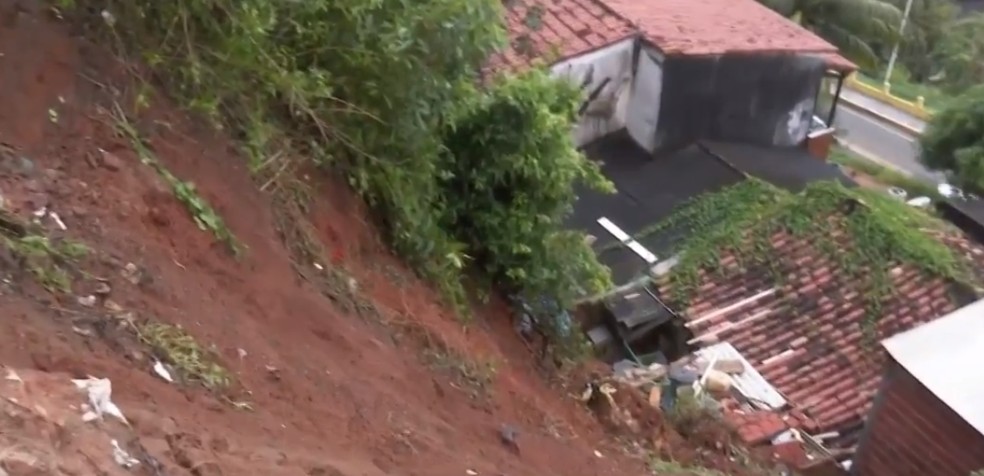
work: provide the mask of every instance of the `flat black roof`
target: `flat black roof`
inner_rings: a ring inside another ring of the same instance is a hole
[[[600,251],[598,259],[611,268],[614,282],[623,284],[645,273],[646,264],[639,256],[624,247],[615,247],[617,240],[596,222],[599,218],[606,217],[629,235],[636,236],[640,231],[669,217],[675,209],[692,198],[736,184],[751,176],[795,192],[802,190],[808,183],[825,180],[838,180],[849,186],[856,185],[838,167],[814,158],[803,148],[782,148],[726,143],[697,143],[669,152],[653,155],[640,148],[625,132],[607,136],[584,147],[589,158],[602,164],[602,170],[618,189],[615,194],[607,195],[583,188],[577,190],[578,200],[567,225],[596,237],[595,249]],[[638,241],[661,259],[676,240],[686,237],[687,229],[668,233],[651,234]]]

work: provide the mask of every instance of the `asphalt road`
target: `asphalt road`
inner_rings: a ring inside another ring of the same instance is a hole
[[[919,151],[916,137],[909,131],[894,126],[889,122],[842,102],[838,107],[834,123],[838,130],[838,136],[842,143],[855,152],[870,159],[895,168],[915,177],[938,184],[942,178],[940,174],[928,171],[917,159]]]

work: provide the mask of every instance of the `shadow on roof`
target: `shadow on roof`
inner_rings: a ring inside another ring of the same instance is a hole
[[[625,283],[645,272],[645,262],[625,247],[613,247],[618,241],[596,221],[605,216],[629,235],[635,236],[642,230],[666,219],[680,206],[701,195],[715,192],[753,177],[796,193],[815,181],[836,180],[848,186],[857,185],[837,167],[812,157],[803,147],[767,147],[735,143],[699,142],[672,151],[650,154],[640,147],[624,131],[609,135],[586,146],[583,151],[590,159],[601,163],[603,172],[615,185],[618,193],[607,195],[581,187],[577,188],[578,200],[567,225],[594,236],[601,261],[611,268],[615,283]],[[660,258],[673,242],[686,236],[654,233],[639,242]]]

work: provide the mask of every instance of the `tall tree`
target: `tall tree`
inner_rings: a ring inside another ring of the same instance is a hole
[[[788,17],[795,19],[802,25],[838,47],[844,54],[864,68],[876,68],[880,61],[878,50],[880,45],[891,44],[895,41],[902,16],[900,9],[887,0],[758,0],[764,5]]]
[[[954,22],[950,27],[936,50],[935,56],[945,72],[943,83],[950,92],[958,93],[970,87],[984,82],[984,13],[975,13]]]
[[[924,82],[940,71],[941,67],[938,60],[933,54],[940,46],[959,10],[957,3],[953,0],[913,0],[909,21],[903,33],[899,59],[899,63],[914,82]],[[905,7],[907,0],[888,0],[901,10]]]
[[[920,140],[922,152],[920,159],[929,168],[946,172],[951,181],[965,189],[979,193],[984,193],[984,84],[969,89],[948,104],[946,108],[936,113]]]

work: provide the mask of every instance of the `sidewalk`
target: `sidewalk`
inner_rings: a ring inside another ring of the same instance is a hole
[[[903,111],[898,110],[890,105],[851,89],[844,87],[841,92],[841,101],[857,107],[863,110],[870,111],[885,118],[890,121],[904,126],[909,129],[920,132],[924,131],[926,127],[926,122]]]

